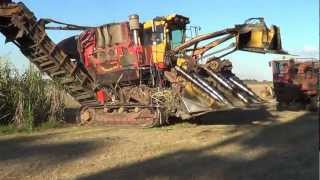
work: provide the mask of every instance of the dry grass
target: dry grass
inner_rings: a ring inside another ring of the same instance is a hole
[[[298,112],[276,112],[272,105],[264,108],[219,114],[213,113],[203,120],[199,119],[200,124],[183,123],[161,128],[144,129],[111,127],[70,127],[28,135],[28,134],[11,135],[0,137],[0,155],[0,179],[119,179],[220,179],[227,180],[284,179],[316,179],[317,166],[316,165],[318,136],[317,131],[317,115],[302,111]]]

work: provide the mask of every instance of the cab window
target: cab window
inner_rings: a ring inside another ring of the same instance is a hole
[[[157,43],[155,44],[159,44],[163,42],[164,36],[164,26],[162,25],[158,25],[156,26],[155,27],[155,32],[152,33],[152,41],[155,42]]]
[[[182,29],[180,29],[176,28],[178,29],[173,29],[171,32],[171,48],[174,48],[178,46],[183,43],[184,39],[184,32],[186,32]]]
[[[150,28],[148,29],[144,29],[143,34],[143,44],[146,45],[152,45],[152,29]]]
[[[144,30],[143,35],[143,39],[144,45],[152,45],[154,41],[155,42],[157,43],[155,44],[159,44],[163,42],[164,34],[163,25],[157,25],[159,26],[155,26],[155,30],[153,33],[151,28],[147,29]]]

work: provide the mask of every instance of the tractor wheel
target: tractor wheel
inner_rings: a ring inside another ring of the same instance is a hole
[[[93,109],[86,107],[82,107],[80,110],[80,115],[79,122],[80,120],[80,125],[83,125],[89,123],[89,122],[94,120],[94,109]]]

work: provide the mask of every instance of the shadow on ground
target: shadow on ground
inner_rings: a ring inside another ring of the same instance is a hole
[[[79,179],[85,180],[94,179],[212,179],[235,180],[253,180],[288,179],[295,180],[306,179],[310,180],[317,179],[318,141],[318,118],[316,114],[306,114],[290,122],[281,124],[276,124],[256,130],[253,133],[237,136],[217,144],[213,144],[206,147],[195,150],[185,150],[163,155],[159,157],[99,172],[95,174],[80,177]],[[207,152],[234,143],[240,144],[243,149],[243,154],[256,149],[263,148],[267,150],[262,154],[251,159],[239,155],[229,156],[224,156],[213,154]]]
[[[236,125],[247,124],[251,124],[256,121],[264,122],[269,121],[273,121],[276,117],[269,112],[265,106],[255,106],[257,107],[245,108],[247,109],[241,108],[236,108],[228,110],[211,112],[195,118],[196,119],[189,121],[193,123],[201,125]]]
[[[16,161],[23,164],[25,162],[29,164],[30,166],[30,162],[35,165],[40,166],[44,170],[50,167],[63,163],[69,162],[84,157],[93,151],[97,150],[101,146],[106,146],[106,140],[100,141],[99,139],[85,140],[72,140],[64,142],[56,142],[50,138],[55,138],[59,139],[60,133],[52,133],[47,135],[36,135],[24,137],[17,137],[2,139],[0,139],[0,164],[3,163],[14,162]],[[30,170],[27,166],[26,171]],[[50,141],[45,140],[47,139],[51,139]],[[19,170],[16,171],[19,173]]]

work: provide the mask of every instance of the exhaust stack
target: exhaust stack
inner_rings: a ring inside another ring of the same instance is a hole
[[[134,42],[135,45],[140,45],[139,31],[140,29],[139,16],[135,14],[131,15],[129,17],[129,27],[131,32],[132,30]]]

